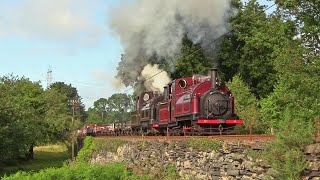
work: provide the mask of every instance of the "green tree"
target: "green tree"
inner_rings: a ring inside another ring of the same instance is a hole
[[[1,107],[8,108],[8,110],[1,108],[2,116],[8,121],[3,121],[3,124],[0,125],[4,127],[3,136],[9,142],[3,147],[6,147],[7,158],[13,158],[19,156],[29,150],[27,157],[33,159],[33,148],[36,144],[44,142],[46,139],[46,133],[44,136],[44,132],[46,129],[46,123],[42,119],[44,111],[43,106],[44,106],[44,102],[42,98],[43,90],[39,82],[32,82],[26,78],[19,78],[11,76],[1,78],[1,89],[2,91],[1,102],[6,102],[6,104]]]
[[[94,102],[93,107],[94,105],[94,109],[101,117],[102,121],[104,121],[107,109],[109,108],[108,105],[108,100],[105,98],[102,98],[98,99],[98,100]]]
[[[304,42],[304,45],[310,49],[310,53],[320,53],[320,36],[319,31],[320,33],[320,1],[318,0],[276,0],[276,3],[278,7],[277,11],[282,17],[285,21],[292,21],[298,25],[299,33]]]
[[[50,89],[54,89],[60,93],[65,95],[69,99],[66,99],[65,103],[68,104],[68,100],[74,99],[78,99],[80,101],[78,109],[80,111],[76,111],[77,120],[78,119],[79,119],[83,122],[87,117],[86,110],[85,112],[85,107],[81,100],[82,99],[80,95],[79,97],[78,90],[70,84],[68,85],[63,82],[56,82],[50,85]],[[71,105],[69,105],[70,111],[71,115],[72,113],[72,109]]]
[[[68,98],[63,94],[60,93],[54,89],[48,89],[44,92],[43,99],[45,103],[44,110],[45,108],[44,119],[43,119],[47,124],[46,133],[48,137],[48,141],[52,143],[56,142],[60,142],[69,138],[67,133],[66,132],[67,129],[71,129],[71,115],[69,112],[69,108],[67,104],[65,103]]]
[[[241,1],[234,1],[235,7],[237,7],[238,11],[237,15],[229,19],[231,23],[232,36],[225,37],[221,45],[221,48],[219,52],[219,62],[221,62],[220,68],[225,75],[226,81],[229,81],[234,75],[239,73],[246,84],[248,84],[251,90],[257,98],[265,97],[273,91],[273,87],[276,81],[276,74],[273,66],[274,60],[278,55],[276,52],[280,48],[284,46],[284,43],[292,39],[295,34],[295,29],[292,23],[288,22],[284,23],[277,15],[272,15],[268,16],[265,12],[265,6],[261,6],[256,0],[249,1],[244,7]]]
[[[108,122],[121,122],[128,121],[130,117],[130,112],[133,108],[133,105],[131,96],[123,93],[117,93],[108,98],[107,109],[107,114]]]
[[[250,135],[252,133],[252,129],[255,133],[259,132],[263,132],[264,131],[259,122],[260,117],[259,116],[258,101],[255,96],[251,93],[249,88],[243,81],[239,75],[235,75],[237,76],[234,76],[231,82],[230,81],[226,84],[232,93],[235,98],[235,109],[236,113],[240,118],[244,120],[244,124],[246,128],[247,131],[250,131]]]
[[[299,119],[303,119],[305,123],[314,122],[314,120],[320,113],[320,105],[319,101],[320,97],[320,90],[319,88],[320,84],[318,80],[320,77],[320,56],[308,53],[310,50],[300,46],[300,41],[293,41],[281,50],[281,55],[276,59],[275,68],[278,73],[278,82],[273,93],[262,101],[261,105],[262,107],[263,120],[270,126],[277,127],[280,120],[284,118],[283,116],[285,111],[289,111]]]
[[[208,69],[209,68],[213,66],[212,60],[206,57],[202,48],[199,44],[195,44],[185,35],[183,39],[182,40],[182,44],[181,53],[176,62],[176,68],[174,72],[171,75],[172,78],[175,79],[183,77],[190,77],[195,74],[203,74],[207,75]]]
[[[35,145],[39,145],[50,142],[63,141],[66,136],[66,134],[64,130],[70,128],[70,117],[68,114],[68,107],[64,100],[68,99],[65,95],[58,92],[53,89],[49,89],[44,91],[39,82],[33,82],[26,78],[20,78],[12,76],[5,76],[0,79],[0,127],[0,136],[2,140],[0,143],[0,153],[6,154],[6,156],[1,156],[0,160],[4,160],[13,159],[25,154],[27,158],[32,159],[33,157],[33,148]]]
[[[102,119],[101,113],[100,111],[96,111],[96,109],[94,108],[89,108],[88,111],[88,117],[85,122],[85,124],[91,124],[95,125],[93,124],[101,125],[106,124],[105,117],[107,116],[106,112],[104,115],[104,119]]]

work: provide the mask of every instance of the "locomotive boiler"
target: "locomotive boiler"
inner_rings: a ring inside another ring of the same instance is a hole
[[[165,86],[163,93],[155,92],[144,92],[137,98],[136,105],[136,112],[132,112],[131,126],[133,133],[139,134],[140,133],[177,135],[181,134],[200,135],[207,135],[219,133],[226,133],[232,131],[237,124],[243,124],[243,121],[236,115],[234,107],[234,98],[228,88],[218,80],[218,68],[210,68],[210,77],[189,77],[177,79],[172,81]]]

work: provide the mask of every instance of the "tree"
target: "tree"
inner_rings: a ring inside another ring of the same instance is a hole
[[[226,81],[230,81],[233,76],[239,73],[245,83],[248,84],[252,92],[259,98],[265,97],[272,92],[277,76],[273,66],[274,60],[278,55],[276,52],[280,48],[284,46],[284,43],[292,39],[295,34],[295,29],[292,23],[288,22],[282,22],[278,15],[267,16],[264,10],[265,6],[261,6],[256,0],[253,0],[248,2],[244,7],[241,1],[234,1],[235,7],[238,7],[238,14],[234,17],[230,18],[231,24],[232,36],[228,37],[225,37],[220,49],[218,57],[221,63],[220,68],[225,75]]]
[[[284,21],[292,21],[298,25],[299,34],[303,40],[305,46],[309,48],[311,53],[320,53],[320,4],[319,0],[276,0],[276,5],[277,3],[278,8],[277,12],[281,15]]]
[[[10,143],[5,145],[6,149],[7,157],[10,158],[16,157],[25,152],[28,151],[27,158],[33,158],[33,148],[35,145],[46,141],[47,134],[43,132],[47,129],[47,125],[42,119],[44,111],[44,102],[42,98],[43,90],[39,82],[32,82],[26,78],[19,78],[11,76],[7,77],[3,77],[1,80],[1,88],[4,92],[1,98],[3,102],[8,102],[2,107],[8,108],[9,112],[5,109],[1,109],[2,116],[9,121],[4,121],[1,125],[5,130],[3,136]]]
[[[298,119],[303,120],[306,124],[313,123],[315,118],[320,114],[320,105],[319,101],[320,97],[320,84],[318,80],[320,77],[320,56],[318,55],[310,54],[310,49],[307,49],[300,45],[300,41],[293,41],[287,44],[287,46],[281,49],[281,55],[276,59],[275,68],[278,73],[278,82],[273,93],[262,101],[261,105],[262,107],[263,120],[268,124],[275,127],[278,127],[279,120],[283,119],[284,112],[288,111]]]
[[[1,139],[0,146],[0,153],[6,154],[6,156],[1,156],[0,160],[5,160],[19,157],[25,153],[27,159],[33,159],[33,148],[34,146],[51,142],[63,141],[67,135],[64,130],[70,128],[70,117],[67,104],[64,102],[68,97],[53,89],[48,89],[44,91],[39,82],[33,82],[24,77],[20,78],[12,76],[5,76],[0,79],[0,103],[0,135]]]
[[[44,117],[43,121],[47,123],[46,133],[48,137],[48,141],[51,142],[56,142],[60,141],[60,142],[66,139],[68,139],[68,134],[66,134],[66,130],[71,128],[71,115],[69,112],[69,108],[67,104],[64,102],[69,98],[63,94],[59,93],[57,90],[53,89],[48,89],[44,92],[43,97],[43,99],[45,103],[44,109],[45,109]]]
[[[95,100],[93,107],[94,105],[94,109],[96,113],[99,113],[101,118],[102,122],[104,122],[105,117],[107,109],[108,109],[108,100],[104,98],[102,98],[98,99],[96,102]]]
[[[77,119],[78,118],[82,121],[83,121],[87,118],[87,114],[86,113],[84,104],[81,101],[82,98],[79,96],[78,91],[77,89],[70,84],[68,85],[63,82],[56,82],[50,85],[50,89],[54,89],[60,93],[65,95],[68,99],[66,99],[65,103],[68,104],[68,100],[74,99],[78,99],[80,101],[78,109],[80,110],[76,112]],[[71,105],[69,105],[70,110],[70,114],[72,110],[70,109],[72,109]]]
[[[195,74],[207,74],[209,68],[213,66],[212,60],[206,57],[202,48],[199,44],[195,44],[185,35],[183,39],[182,40],[182,44],[181,53],[176,62],[176,66],[175,70],[171,75],[172,78],[175,79],[183,77],[190,77]]]
[[[89,108],[88,111],[88,117],[85,122],[85,124],[93,124],[102,125],[106,124],[105,118],[107,115],[108,114],[104,114],[104,119],[102,119],[101,112],[102,111],[96,111],[96,109],[94,108]]]
[[[244,120],[244,124],[247,130],[249,130],[250,134],[252,134],[252,130],[254,130],[254,132],[262,132],[264,131],[260,125],[259,123],[260,115],[259,117],[258,101],[255,96],[251,93],[249,88],[243,81],[239,75],[235,75],[232,80],[227,83],[227,85],[230,90],[235,98],[235,109],[236,113],[240,118]]]
[[[130,110],[131,110],[133,105],[132,101],[131,96],[123,93],[117,93],[108,98],[108,109],[107,107],[108,121],[111,122],[124,122],[129,120],[130,118]]]

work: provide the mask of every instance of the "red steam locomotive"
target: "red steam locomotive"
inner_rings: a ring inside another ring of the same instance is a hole
[[[131,134],[139,134],[144,133],[158,135],[156,134],[181,135],[206,135],[230,132],[238,124],[243,124],[243,121],[235,114],[234,105],[234,98],[228,88],[219,81],[217,76],[218,70],[217,68],[210,68],[210,77],[197,78],[193,77],[182,78],[174,80],[166,85],[162,94],[158,92],[144,92],[137,98],[136,105],[136,112],[132,112],[131,125]]]

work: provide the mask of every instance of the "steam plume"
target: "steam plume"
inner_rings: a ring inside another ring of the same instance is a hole
[[[227,13],[231,11],[231,0],[141,0],[131,1],[126,4],[111,10],[109,22],[113,31],[118,35],[125,50],[121,61],[118,67],[118,72],[117,77],[121,79],[126,86],[131,85],[139,78],[140,73],[146,65],[150,63],[154,64],[156,63],[160,64],[164,58],[170,64],[174,63],[175,58],[180,53],[182,37],[186,34],[194,43],[198,43],[204,45],[222,35],[226,30],[226,23]],[[205,48],[210,50],[211,48]]]
[[[147,91],[158,91],[162,92],[163,91],[163,87],[170,81],[170,79],[167,73],[168,72],[162,71],[163,70],[159,69],[159,65],[153,65],[147,64],[149,65],[145,66],[141,73],[141,76],[144,81],[144,85]],[[157,75],[158,76],[154,76],[156,73]],[[154,77],[152,77],[153,75]]]

